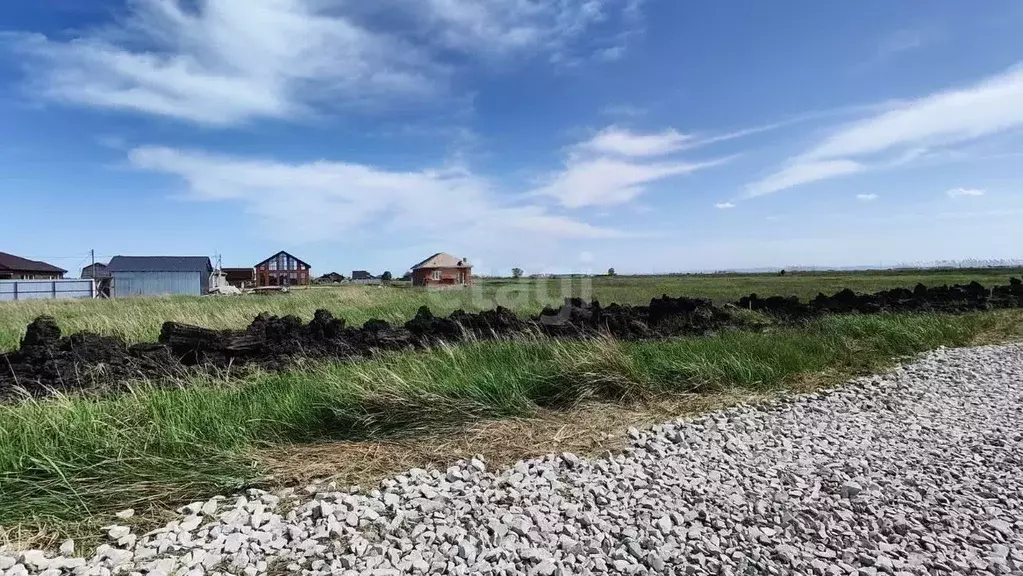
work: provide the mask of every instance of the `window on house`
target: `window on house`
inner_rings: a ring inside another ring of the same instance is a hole
[[[434,270],[432,273],[432,279],[436,281],[442,280],[441,279],[441,271],[439,270]]]

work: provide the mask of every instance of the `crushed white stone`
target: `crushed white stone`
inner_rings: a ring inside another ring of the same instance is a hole
[[[551,455],[491,472],[482,458],[459,462],[443,471],[415,469],[384,482],[373,492],[339,491],[333,485],[307,487],[303,501],[293,489],[275,495],[250,489],[245,495],[194,503],[180,509],[181,519],[136,539],[124,526],[107,527],[111,541],[86,558],[72,558],[73,544],[61,547],[61,556],[51,558],[38,551],[0,554],[2,576],[145,574],[150,576],[244,574],[248,576],[284,571],[309,575],[376,576],[407,574],[720,574],[917,575],[921,574],[1023,574],[1023,345],[936,351],[887,375],[857,380],[839,389],[756,407],[741,407],[643,430],[629,429],[632,445],[626,453],[589,460],[569,453]]]

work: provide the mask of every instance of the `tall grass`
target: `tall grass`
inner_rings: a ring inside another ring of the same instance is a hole
[[[259,374],[237,383],[205,379],[180,388],[139,387],[132,393],[112,399],[61,398],[0,407],[0,525],[76,520],[124,508],[167,504],[235,488],[259,479],[265,470],[251,458],[255,448],[338,439],[372,438],[455,425],[474,419],[532,415],[539,407],[560,408],[591,398],[629,402],[676,393],[728,387],[761,390],[780,388],[815,374],[843,375],[876,368],[892,358],[942,346],[964,345],[990,334],[1005,336],[1023,319],[1021,311],[958,316],[928,315],[843,316],[821,320],[800,328],[781,329],[766,333],[729,332],[713,337],[637,343],[603,340],[572,342],[543,339],[481,342],[411,354],[396,354],[359,364],[322,364],[289,373]]]
[[[624,304],[644,304],[663,294],[707,297],[724,304],[754,292],[763,295],[795,295],[808,299],[820,291],[834,292],[847,287],[864,293],[894,287],[911,287],[918,282],[930,284],[965,283],[975,279],[985,284],[1004,283],[1017,270],[993,269],[885,272],[772,274],[617,277],[597,277],[589,279],[481,280],[473,289],[433,292],[415,288],[355,286],[315,287],[282,295],[232,297],[162,297],[101,300],[0,302],[0,352],[16,348],[27,324],[42,314],[54,316],[63,330],[71,332],[84,330],[120,336],[131,342],[155,341],[163,321],[179,321],[217,329],[245,327],[257,313],[295,314],[309,320],[316,308],[324,308],[358,325],[373,317],[403,323],[423,304],[444,315],[456,309],[481,310],[501,305],[522,314],[536,314],[546,305],[558,305],[565,296],[579,296]]]

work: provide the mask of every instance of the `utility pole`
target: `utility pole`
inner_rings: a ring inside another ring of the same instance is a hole
[[[91,262],[92,278],[95,279],[95,253],[94,249],[91,249],[90,252]]]

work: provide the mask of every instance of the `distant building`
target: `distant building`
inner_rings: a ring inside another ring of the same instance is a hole
[[[376,278],[369,272],[364,270],[354,270],[351,275],[351,280],[372,280]]]
[[[282,251],[255,265],[256,286],[281,286],[308,285],[310,281],[310,274],[311,266],[307,263],[286,252]]]
[[[91,278],[96,280],[109,278],[110,275],[107,264],[99,263],[95,263],[84,267],[81,271],[80,276],[81,279]]]
[[[466,258],[458,258],[446,253],[437,253],[417,264],[412,267],[412,282],[414,286],[464,286],[472,284],[472,267]]]
[[[95,288],[97,296],[106,298],[110,296],[111,279],[107,264],[100,263],[96,263],[83,267],[80,274],[80,279],[91,279],[95,280]]]
[[[317,279],[319,282],[326,283],[342,283],[345,279],[343,275],[339,273],[335,272],[331,272],[321,276]]]
[[[245,288],[255,285],[255,272],[254,268],[222,268],[221,270],[225,277],[228,284],[240,288]]]
[[[111,296],[116,297],[166,295],[203,295],[209,292],[210,278],[213,269],[209,257],[169,256],[114,256],[107,267],[111,277]]]
[[[44,262],[26,259],[4,252],[0,252],[0,279],[11,280],[29,280],[38,279],[45,280],[62,279],[67,271]]]

